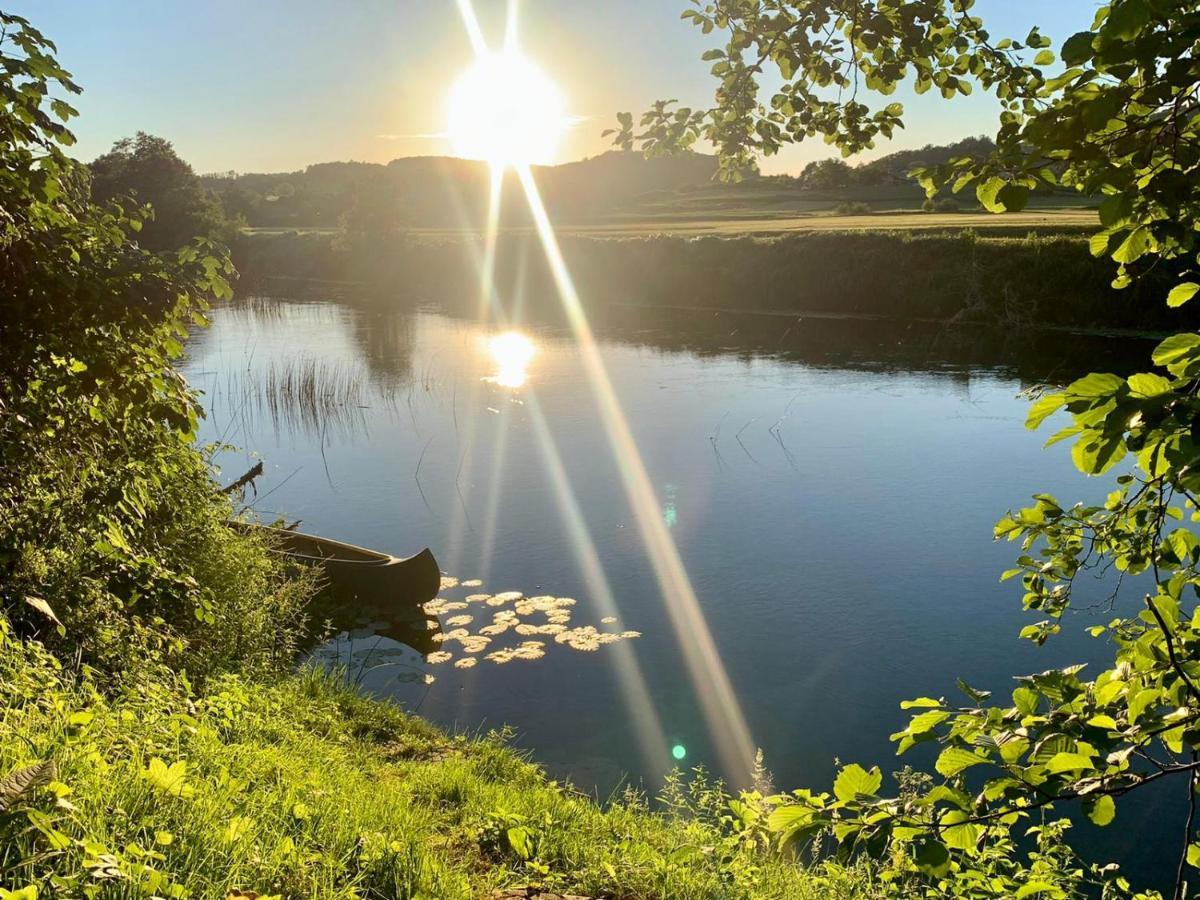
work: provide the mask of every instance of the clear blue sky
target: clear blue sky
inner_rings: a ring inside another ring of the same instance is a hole
[[[197,170],[283,171],[322,161],[354,159],[383,162],[398,156],[447,153],[447,141],[436,136],[444,129],[446,93],[456,74],[468,65],[472,54],[453,0],[205,0],[0,0],[7,10],[26,16],[58,44],[61,60],[85,89],[73,127],[79,137],[78,156],[90,160],[121,137],[143,129],[170,139]],[[581,118],[560,149],[561,162],[604,151],[607,145],[600,135],[618,109],[639,111],[662,96],[699,106],[711,97],[711,78],[698,56],[716,41],[678,18],[687,0],[522,0],[521,46],[563,87],[571,114]],[[921,97],[898,95],[909,111],[907,130],[879,152],[995,131],[994,101],[982,95],[948,104],[932,94]],[[1035,22],[1058,43],[1088,26],[1099,0],[979,0],[977,8],[994,34],[1023,37]],[[830,155],[818,141],[766,161],[765,172],[795,171],[812,159]],[[505,0],[474,0],[485,30],[499,42]]]

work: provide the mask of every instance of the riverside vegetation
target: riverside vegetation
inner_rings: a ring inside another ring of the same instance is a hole
[[[1179,520],[1200,514],[1193,471],[1200,334],[1167,339],[1153,359],[1170,375],[1088,376],[1033,407],[1032,426],[1065,407],[1077,465],[1098,476],[1134,452],[1140,469],[1119,479],[1105,506],[1065,508],[1048,496],[1001,521],[996,535],[1025,542],[1018,568],[1027,607],[1042,616],[1024,636],[1043,643],[1059,629],[1075,577],[1098,561],[1145,578],[1144,612],[1098,628],[1115,646],[1114,666],[1089,682],[1077,668],[1026,677],[1008,705],[964,684],[967,706],[924,697],[898,745],[939,744],[936,777],[906,770],[886,792],[881,769],[847,764],[828,792],[756,790],[733,797],[704,781],[669,781],[657,810],[634,795],[603,808],[544,777],[494,737],[451,738],[318,672],[288,673],[312,581],[283,572],[262,543],[229,526],[234,507],[214,486],[204,452],[195,445],[197,402],[174,368],[189,328],[203,326],[209,302],[228,297],[232,267],[221,249],[201,239],[176,252],[151,253],[136,242],[146,211],[91,201],[87,173],[64,153],[72,107],[51,94],[78,92],[47,41],[23,19],[0,12],[0,211],[0,281],[8,306],[0,329],[0,827],[0,897],[474,897],[517,885],[619,897],[1083,896],[1135,894],[1116,869],[1076,859],[1054,806],[1079,800],[1094,823],[1112,823],[1120,796],[1159,779],[1180,782],[1195,805],[1200,625],[1186,591],[1200,585],[1200,543]],[[1046,41],[1036,31],[1020,44],[994,44],[964,0],[886,3],[852,0],[787,5],[739,0],[687,13],[705,30],[730,29],[730,46],[712,58],[722,84],[715,111],[651,110],[639,133],[650,152],[712,139],[729,173],[782,142],[822,132],[850,151],[897,127],[904,110],[827,100],[821,88],[857,77],[885,91],[907,72],[951,98],[978,79],[1005,99],[1005,122],[994,154],[926,173],[931,192],[978,183],[978,200],[996,210],[1019,208],[1034,186],[1053,180],[1107,196],[1093,250],[1114,254],[1123,286],[1154,258],[1180,261],[1195,251],[1191,198],[1200,132],[1187,99],[1200,83],[1191,49],[1200,14],[1191,4],[1125,0],[1099,10],[1093,30],[1066,42],[1067,75],[1045,79]],[[1173,893],[1181,898],[1200,853],[1188,816]],[[755,102],[755,73],[770,60],[785,82],[768,110]],[[1200,288],[1180,279],[1168,302],[1181,308]],[[621,139],[635,140],[632,117],[623,118]]]
[[[613,304],[667,307],[678,304],[731,311],[862,316],[1014,326],[1168,331],[1184,326],[1186,314],[1151,302],[1174,282],[1165,267],[1124,291],[1113,289],[1111,269],[1091,254],[1084,234],[1055,233],[1014,236],[1006,233],[936,229],[927,231],[806,232],[771,238],[676,237],[618,238],[562,236],[558,240],[574,281],[594,314]],[[472,292],[473,266],[481,247],[471,238],[436,238],[386,233],[367,233],[347,239],[321,234],[245,235],[235,245],[234,254],[243,277],[267,290],[288,280],[349,282],[389,300],[433,300],[449,305]],[[531,234],[502,234],[496,244],[496,282],[503,295],[520,285],[531,311],[552,317],[561,308],[554,299],[553,278]]]

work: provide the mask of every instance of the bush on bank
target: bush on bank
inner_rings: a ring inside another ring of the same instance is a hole
[[[1146,301],[1172,277],[1166,267],[1123,291],[1113,289],[1111,267],[1091,255],[1087,241],[1077,234],[1034,234],[1017,237],[957,229],[921,231],[802,232],[774,238],[661,236],[642,238],[559,237],[561,249],[585,305],[593,310],[614,304],[873,316],[1025,326],[1162,330],[1178,327],[1183,314]],[[234,249],[239,269],[252,285],[259,281],[268,291],[298,280],[352,282],[390,297],[454,303],[474,296],[481,246],[471,238],[379,237],[348,245],[330,234],[243,234]],[[501,297],[519,297],[534,312],[553,312],[557,303],[553,279],[534,234],[505,234],[497,244],[496,281]]]

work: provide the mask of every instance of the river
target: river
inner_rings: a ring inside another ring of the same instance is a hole
[[[977,687],[1010,692],[1014,674],[1106,658],[1106,647],[1083,634],[1092,614],[1069,615],[1062,635],[1041,650],[1021,640],[1020,586],[997,581],[1017,550],[992,541],[992,525],[1007,509],[1044,490],[1066,501],[1103,496],[1107,479],[1086,480],[1073,469],[1065,446],[1042,450],[1046,434],[1024,430],[1025,388],[1095,369],[1127,369],[1148,358],[1150,343],[1059,334],[1005,335],[873,321],[723,314],[707,310],[610,310],[585,348],[560,324],[487,324],[445,312],[317,295],[299,298],[250,298],[215,312],[213,326],[191,340],[187,371],[209,410],[202,437],[236,445],[218,456],[227,482],[261,458],[266,471],[247,501],[267,519],[300,520],[302,529],[406,556],[430,546],[448,578],[472,583],[445,589],[438,660],[382,634],[387,624],[364,621],[337,631],[314,653],[349,665],[351,677],[448,728],[474,733],[506,725],[551,773],[603,798],[627,782],[654,793],[670,765],[703,766],[740,785],[748,776],[747,750],[760,749],[777,786],[828,788],[839,760],[901,768],[887,737],[907,720],[899,701],[916,696],[954,696],[958,677]],[[1172,848],[1134,847],[1136,833],[1158,810],[1138,807],[1105,835],[1086,838],[1099,854],[1129,853],[1136,869],[1174,858]],[[551,599],[521,609],[504,591]]]

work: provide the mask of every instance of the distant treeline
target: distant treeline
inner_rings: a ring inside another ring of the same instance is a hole
[[[621,304],[891,317],[900,319],[990,323],[1010,328],[1037,326],[1155,330],[1190,327],[1182,312],[1166,310],[1161,302],[1170,274],[1157,272],[1131,290],[1113,290],[1111,264],[1093,258],[1082,235],[1032,235],[1026,238],[990,237],[967,231],[932,233],[892,232],[808,232],[771,239],[659,237],[640,239],[561,238],[563,254],[585,304],[594,307]],[[272,278],[354,283],[390,301],[475,302],[482,249],[478,241],[398,238],[347,248],[323,235],[284,234],[244,236],[235,252],[248,291],[267,285]],[[496,252],[496,283],[503,302],[551,314],[560,302],[536,235],[521,233],[502,235]]]
[[[444,157],[408,157],[381,164],[354,162],[322,163],[297,172],[265,174],[218,173],[201,176],[204,187],[218,196],[229,214],[254,227],[333,228],[393,231],[409,227],[458,228],[483,224],[477,220],[487,203],[491,175],[485,163]],[[555,221],[591,221],[599,217],[638,210],[647,200],[662,201],[676,195],[686,201],[705,191],[714,209],[769,189],[793,194],[795,199],[872,200],[872,191],[893,195],[897,186],[909,186],[913,205],[919,205],[923,195],[907,175],[915,166],[941,164],[952,158],[989,152],[993,143],[984,137],[896,152],[854,167],[837,158],[810,163],[801,174],[752,177],[738,184],[714,184],[717,167],[715,157],[697,153],[648,158],[639,153],[611,151],[592,158],[556,166],[534,167],[534,178]],[[525,221],[529,216],[516,181],[509,175],[503,221]]]
[[[914,168],[943,164],[957,157],[983,156],[995,149],[995,143],[987,136],[971,137],[946,145],[927,145],[920,149],[897,151],[870,162],[854,165],[836,157],[809,162],[798,176],[783,175],[765,176],[768,181],[816,191],[835,191],[848,188],[903,184],[912,184],[910,173]]]
[[[386,165],[360,162],[322,163],[291,173],[257,174],[220,173],[203,176],[205,186],[220,196],[225,208],[254,227],[359,227],[364,220],[377,231],[409,227],[459,227],[481,224],[474,221],[486,207],[492,174],[485,162],[433,156],[397,158]],[[599,216],[651,190],[672,190],[711,181],[718,168],[714,157],[693,153],[649,159],[638,153],[613,151],[596,157],[556,166],[534,167],[534,175],[550,213],[557,218],[586,219]],[[512,176],[504,196],[511,202],[504,212],[506,222],[528,214]]]

